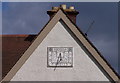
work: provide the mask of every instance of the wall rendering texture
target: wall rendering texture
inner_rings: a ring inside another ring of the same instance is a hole
[[[11,80],[12,81],[108,81],[108,77],[107,79],[106,77],[96,65],[90,58],[88,54],[88,53],[85,52],[86,50],[82,48],[82,46],[76,42],[74,38],[69,33],[67,29],[67,25],[66,27],[65,24],[60,21],[59,21],[49,33],[39,46],[38,46],[32,54],[24,64],[15,75]],[[68,67],[56,68],[55,72],[54,70],[54,66],[53,68],[49,67],[47,67],[47,47],[73,47],[73,67]]]

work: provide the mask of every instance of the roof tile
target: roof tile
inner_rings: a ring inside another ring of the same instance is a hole
[[[0,35],[1,38],[2,36],[2,77],[3,79],[6,75],[15,64],[19,59],[22,55],[27,49],[31,44],[33,40],[34,40],[37,35]],[[0,42],[1,44],[1,40]]]

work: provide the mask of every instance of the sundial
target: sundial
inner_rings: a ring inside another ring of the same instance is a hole
[[[48,67],[72,67],[73,65],[73,47],[48,47],[47,50],[47,61]]]

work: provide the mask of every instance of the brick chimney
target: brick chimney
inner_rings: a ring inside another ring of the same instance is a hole
[[[74,9],[74,6],[71,6],[67,9],[66,5],[60,5],[60,7],[52,7],[52,10],[47,11],[47,13],[50,17],[50,20],[53,16],[54,18],[54,16],[60,8],[61,9],[62,9],[73,22],[76,23],[76,16],[80,13]]]

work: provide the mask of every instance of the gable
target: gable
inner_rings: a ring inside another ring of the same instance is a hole
[[[85,54],[87,53],[83,52],[87,50],[82,49],[81,43],[80,46],[74,39],[72,34],[70,35],[67,30],[68,28],[63,22],[59,21],[52,29],[44,39],[38,46],[35,50],[30,56],[24,64],[18,71],[12,79],[11,81],[108,81],[108,80],[105,76],[101,71],[89,57],[91,55]],[[55,72],[54,69],[54,67],[47,67],[47,47],[73,47],[74,51],[73,55],[74,59],[73,60],[73,67],[67,68],[66,67],[60,68],[56,68]],[[88,76],[88,74],[90,75],[92,76]]]
[[[72,23],[71,22],[61,10],[58,11],[58,12],[49,22],[41,32],[36,39],[28,49],[23,55],[17,63],[8,74],[3,80],[8,80],[12,79],[12,78],[17,72],[26,61],[32,54],[35,50],[44,40],[51,30],[55,28],[53,28],[57,22],[61,19],[62,19],[72,33],[74,33],[74,35],[77,40],[78,41],[82,43],[84,48],[87,48],[85,49],[89,52],[96,62],[100,63],[99,64],[102,68],[102,70],[106,72],[107,76],[111,78],[115,81],[118,81],[118,77],[117,76],[101,57],[100,55],[96,50],[84,36],[81,31],[79,31],[77,27]]]

